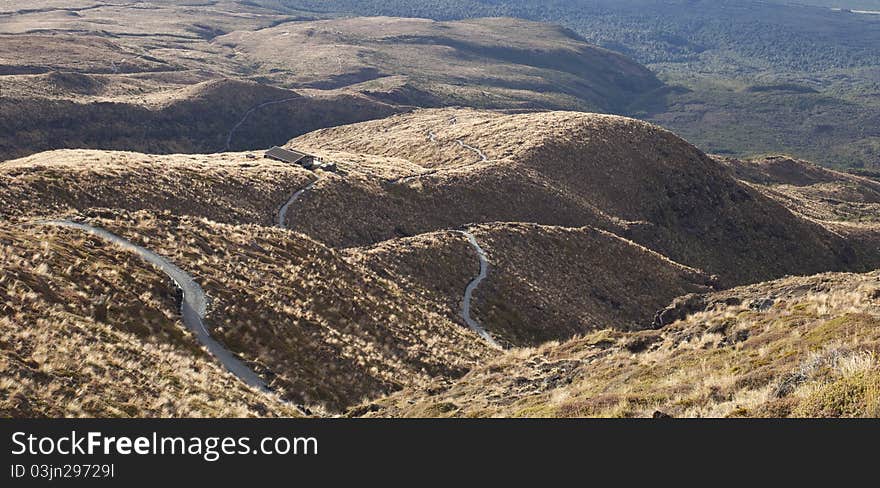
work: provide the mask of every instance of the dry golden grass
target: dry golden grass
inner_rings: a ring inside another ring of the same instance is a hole
[[[88,221],[162,255],[195,277],[211,300],[206,321],[214,328],[214,336],[253,365],[285,397],[300,403],[333,411],[408,386],[422,385],[437,377],[453,378],[461,375],[488,356],[489,350],[476,335],[440,314],[433,305],[407,295],[398,285],[342,258],[340,254],[304,236],[278,229],[249,225],[226,225],[202,219],[144,212],[131,213],[104,211]],[[63,230],[51,234],[76,235],[76,231]]]
[[[20,9],[12,8],[0,13],[0,75],[4,75],[4,102],[0,108],[0,161],[58,148],[130,150],[151,153],[200,153],[224,150],[227,133],[255,106],[296,97],[293,101],[268,105],[250,113],[233,140],[232,150],[273,146],[314,129],[379,118],[421,106],[475,106],[506,109],[536,109],[623,110],[634,98],[663,85],[649,70],[620,55],[588,44],[560,27],[511,19],[482,19],[454,22],[434,22],[421,19],[359,18],[305,21],[322,15],[312,12],[281,11],[240,2],[218,1],[196,6],[170,2],[95,4],[81,10],[49,0],[33,0]]]
[[[682,266],[631,242],[609,233],[589,228],[561,228],[530,224],[493,223],[470,227],[471,231],[487,254],[489,265],[488,277],[475,292],[473,314],[500,343],[520,346],[537,345],[549,340],[564,339],[607,327],[624,330],[649,328],[655,312],[664,307],[675,297],[688,293],[709,291],[710,278],[695,270]],[[349,251],[355,259],[364,260],[369,267],[403,286],[409,296],[417,296],[428,303],[437,303],[451,319],[461,322],[459,315],[464,288],[479,271],[478,255],[461,233],[443,231],[414,237],[385,241],[364,251],[356,249]]]
[[[691,317],[656,331],[638,331],[678,295],[793,273],[876,266],[875,223],[828,220],[827,184],[847,186],[846,201],[871,203],[873,187],[804,170],[795,181],[774,169],[765,181],[738,175],[668,132],[632,119],[568,112],[509,116],[470,110],[433,110],[309,134],[291,143],[338,163],[341,172],[326,175],[291,208],[288,220],[296,231],[269,228],[280,205],[314,176],[305,170],[239,153],[198,156],[161,156],[95,151],[58,151],[0,164],[1,233],[4,247],[0,293],[4,379],[4,416],[113,415],[289,415],[290,407],[242,387],[194,344],[178,320],[173,286],[159,273],[133,257],[73,230],[22,227],[41,218],[81,218],[159,253],[193,275],[211,298],[207,320],[215,336],[268,380],[283,397],[319,411],[364,413],[376,401],[381,415],[465,415],[642,416],[660,412],[677,416],[873,415],[877,408],[878,276],[832,274],[782,280],[712,293]],[[464,288],[478,271],[475,252],[454,228],[469,227],[488,252],[491,273],[475,294],[474,315],[501,341],[523,347],[499,356],[462,324],[457,314]],[[796,194],[816,210],[800,212],[771,192]]]
[[[347,151],[387,158],[388,166],[403,158],[423,169],[424,177],[392,182],[370,174],[327,180],[295,209],[298,229],[332,246],[364,246],[395,237],[408,236],[482,222],[527,222],[568,227],[591,226],[617,234],[679,262],[718,276],[723,286],[761,281],[791,274],[810,274],[829,270],[867,271],[880,264],[880,257],[869,229],[845,234],[792,211],[757,189],[732,177],[728,169],[668,131],[636,120],[613,116],[570,112],[506,115],[479,110],[423,110],[380,120],[316,131],[292,140],[289,145],[316,151]],[[487,162],[474,150],[461,145],[459,141],[485,153]]]
[[[459,314],[464,291],[467,285],[479,273],[479,261],[475,251],[462,234],[449,231],[441,231],[408,238],[393,239],[365,248],[352,248],[345,251],[346,258],[354,262],[363,264],[377,274],[398,284],[408,296],[415,297],[424,302],[432,304],[444,315],[465,326]]]
[[[0,382],[0,417],[161,417],[296,416],[295,410],[260,392],[246,387],[204,353],[179,320],[173,286],[163,274],[146,266],[136,258],[83,235],[48,233],[5,223],[0,226]]]
[[[474,370],[457,382],[440,382],[427,391],[403,391],[358,412],[373,411],[375,416],[548,416],[649,417],[659,413],[678,417],[803,416],[857,417],[878,415],[877,391],[880,372],[880,272],[861,275],[828,274],[805,278],[790,278],[711,294],[707,308],[658,331],[624,332],[605,330],[563,343],[548,343],[538,348],[514,350]]]
[[[712,279],[699,271],[676,263],[663,256],[608,232],[590,228],[567,228],[542,226],[531,224],[485,224],[473,228],[472,232],[486,251],[491,269],[489,277],[477,292],[474,312],[499,341],[519,346],[533,346],[552,340],[564,340],[599,329],[636,330],[650,328],[655,312],[663,308],[676,296],[709,291]]]
[[[275,213],[291,192],[308,184],[312,174],[301,168],[263,158],[261,153],[254,153],[250,159],[247,153],[230,153],[219,155],[183,155],[157,156],[134,153],[87,150],[62,150],[39,154],[0,165],[0,213],[9,216],[55,215],[92,208],[105,208],[135,210],[146,209],[183,215],[200,216],[223,222],[268,224],[274,222]]]
[[[877,224],[880,220],[880,183],[868,178],[827,169],[806,161],[794,159],[786,156],[774,156],[750,161],[743,161],[726,158],[714,158],[730,169],[737,178],[753,185],[791,210],[808,218],[826,222],[861,223]]]
[[[660,87],[661,83],[650,71],[621,55],[590,45],[558,26],[507,18],[494,18],[444,22],[421,19],[370,17],[291,23],[253,32],[234,32],[216,39],[216,44],[233,48],[245,58],[269,73],[270,78],[281,84],[322,87],[351,86],[376,97],[414,106],[470,106],[488,108],[563,108],[606,111],[625,107],[635,95]],[[290,57],[290,52],[297,52],[295,59]]]

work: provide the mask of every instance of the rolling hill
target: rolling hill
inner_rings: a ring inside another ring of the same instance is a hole
[[[661,84],[651,72],[619,54],[589,45],[571,31],[550,25],[506,18],[492,18],[453,22],[436,22],[423,19],[372,17],[285,24],[252,32],[242,31],[216,38],[215,43],[234,50],[250,62],[269,72],[272,82],[284,86],[302,86],[326,89],[357,85],[358,90],[395,103],[423,107],[457,105],[484,108],[519,109],[572,109],[609,112],[625,110],[632,98],[659,88]],[[293,60],[286,54],[297,50],[301,53]]]
[[[247,152],[204,155],[154,155],[94,150],[63,150],[37,154],[0,165],[2,276],[0,280],[0,368],[4,373],[0,411],[9,416],[268,416],[309,415],[625,415],[869,415],[876,406],[875,315],[879,230],[871,214],[877,195],[877,182],[782,157],[751,161],[711,157],[662,128],[624,117],[570,112],[506,114],[468,109],[434,109],[312,132],[289,142],[338,165],[335,172],[305,170]],[[198,283],[208,297],[203,321],[210,335],[270,387],[271,394],[246,386],[221,366],[181,319],[182,299],[173,281],[128,250],[82,230],[45,225],[62,219],[102,229],[163,257]]]
[[[125,150],[152,153],[205,153],[270,147],[316,129],[380,118],[419,107],[470,106],[510,110],[569,109],[621,112],[630,102],[663,86],[649,70],[621,55],[587,43],[567,29],[515,19],[483,19],[458,22],[434,22],[422,19],[380,18],[327,19],[328,15],[262,7],[253,2],[220,1],[196,6],[178,1],[135,3],[101,1],[72,4],[40,0],[23,9],[0,12],[0,75],[3,103],[0,107],[0,160],[17,158],[42,151],[60,148]]]
[[[426,389],[402,391],[385,399],[361,405],[349,413],[354,416],[471,417],[877,417],[880,413],[880,365],[878,361],[878,276],[876,272],[863,275],[825,274],[803,278],[788,278],[707,295],[683,318],[657,331],[626,333],[607,329],[564,342],[550,342],[536,348],[521,349],[490,361],[456,382],[437,382]]]
[[[870,0],[858,1],[661,0],[507,0],[503,1],[461,0],[415,3],[404,0],[283,0],[289,8],[305,8],[328,15],[397,16],[422,17],[445,21],[485,17],[508,16],[563,25],[593,44],[621,53],[652,69],[667,87],[635,99],[626,114],[669,127],[707,152],[751,158],[772,153],[787,153],[825,165],[841,167],[875,167],[880,164],[879,99],[880,61],[876,47],[880,41],[880,15],[858,12],[859,8],[876,11]],[[832,10],[831,6],[849,8],[857,11]]]
[[[468,110],[428,110],[360,124],[320,130],[293,140],[289,145],[334,157],[334,151],[354,152],[387,158],[388,168],[403,159],[409,162],[396,177],[359,171],[346,178],[330,177],[319,183],[294,211],[300,230],[332,246],[365,245],[397,236],[406,236],[481,222],[525,222],[570,227],[593,226],[622,236],[679,262],[717,275],[726,286],[775,278],[780,276],[849,268],[857,263],[868,271],[875,262],[874,237],[861,235],[846,240],[838,230],[792,213],[787,207],[731,176],[725,167],[671,133],[653,125],[621,117],[570,112],[506,115]]]

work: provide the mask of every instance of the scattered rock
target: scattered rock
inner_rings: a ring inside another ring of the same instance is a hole
[[[765,311],[772,307],[775,303],[775,298],[769,298],[757,299],[750,301],[749,308],[756,311]]]
[[[705,310],[706,306],[705,296],[693,293],[676,298],[669,307],[656,313],[652,325],[652,329],[658,329],[682,319],[684,319],[691,314]]]
[[[427,394],[434,396],[441,394],[448,390],[448,387],[442,386],[440,387],[430,387],[425,390]]]
[[[727,306],[738,306],[742,304],[742,299],[739,297],[732,296],[734,297],[729,297],[713,302],[715,304],[721,304]]]
[[[372,413],[380,411],[381,407],[377,404],[373,403],[369,403],[369,404],[357,406],[349,410],[346,415],[348,417],[360,417],[365,415],[368,413]],[[307,409],[305,413],[310,414]]]
[[[728,346],[746,341],[750,336],[749,330],[745,329],[739,329],[741,330],[737,330],[732,334],[727,336],[717,344],[720,347]]]
[[[713,325],[707,328],[706,332],[710,334],[715,333],[726,334],[727,330],[732,323],[733,322],[724,321]]]
[[[746,341],[750,336],[750,331],[746,329],[740,329],[735,332],[732,337],[734,343],[738,343]]]
[[[772,396],[776,398],[782,398],[792,393],[797,387],[808,379],[805,373],[801,371],[794,371],[796,372],[789,373],[782,377],[772,393]]]
[[[652,334],[641,334],[631,338],[622,346],[631,353],[639,353],[646,350],[655,343],[662,341],[662,336],[656,332]]]
[[[317,169],[320,169],[324,171],[331,172],[336,172],[337,170],[337,164],[333,162],[326,162],[317,166]]]

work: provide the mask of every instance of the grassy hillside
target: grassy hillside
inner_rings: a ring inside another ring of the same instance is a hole
[[[570,227],[593,226],[625,237],[681,263],[719,276],[725,285],[759,281],[793,273],[802,274],[832,269],[867,270],[877,261],[872,241],[844,240],[838,231],[794,215],[779,203],[731,177],[722,166],[670,132],[634,119],[570,112],[506,115],[466,110],[427,110],[376,121],[317,131],[293,140],[289,145],[330,154],[341,149],[387,158],[388,167],[403,158],[422,170],[405,169],[390,179],[352,172],[352,177],[330,177],[319,183],[293,210],[298,229],[332,246],[364,245],[398,236],[412,235],[479,222],[527,222]],[[400,178],[419,173],[419,178]]]
[[[473,313],[498,342],[510,346],[537,345],[549,340],[568,338],[611,325],[622,330],[649,328],[655,312],[679,295],[710,290],[712,280],[700,272],[675,263],[665,257],[610,233],[588,228],[561,228],[518,223],[489,223],[469,229],[486,252],[489,266],[489,275],[476,292]],[[382,242],[359,255],[370,268],[402,285],[409,295],[431,297],[432,301],[445,302],[448,315],[454,319],[459,315],[461,292],[478,270],[477,255],[461,234],[449,232],[438,232]]]
[[[400,110],[383,103],[350,93],[333,93],[311,96],[250,82],[231,80],[204,81],[198,84],[150,95],[140,90],[137,99],[125,94],[121,99],[111,94],[78,94],[68,86],[57,89],[57,75],[36,75],[17,80],[16,85],[25,85],[31,90],[45,84],[55,86],[59,96],[26,93],[6,101],[0,108],[0,123],[4,136],[0,137],[0,158],[13,158],[55,148],[87,148],[136,151],[158,154],[224,151],[245,148],[268,147],[285,142],[293,135],[332,125],[356,122],[389,115]],[[106,76],[80,75],[76,80],[78,85],[116,88],[117,80]],[[251,112],[251,108],[264,105],[260,110]],[[73,79],[74,75],[66,74],[65,79]]]
[[[36,228],[16,225],[4,219],[0,227],[0,328],[0,417],[141,417],[296,416],[296,411],[273,398],[248,388],[214,362],[185,330],[178,316],[175,290],[164,275],[126,254],[81,235],[48,233]]]
[[[257,4],[225,1],[196,6],[180,2],[153,3],[146,9],[134,4],[108,3],[81,10],[45,0],[20,10],[0,12],[0,70],[4,102],[0,108],[0,160],[22,157],[40,151],[64,148],[92,148],[168,154],[253,149],[276,145],[314,129],[379,118],[416,107],[465,106],[518,110],[569,108],[590,111],[623,111],[631,99],[644,96],[663,85],[653,73],[622,55],[589,44],[565,28],[521,20],[485,19],[449,22],[393,18],[322,19],[331,15],[261,7]]]
[[[165,156],[146,155],[132,152],[114,152],[90,150],[58,150],[0,164],[0,184],[4,185],[0,197],[3,217],[57,215],[92,208],[163,211],[208,218],[218,222],[266,224],[273,222],[278,208],[291,192],[307,184],[311,174],[304,169],[262,158],[249,158],[246,153],[229,153],[221,155]]]
[[[254,368],[283,398],[318,410],[337,411],[362,400],[426,382],[439,376],[459,377],[489,353],[478,337],[438,313],[435,304],[407,297],[393,282],[380,278],[359,266],[349,264],[336,253],[302,236],[292,236],[284,231],[260,227],[223,225],[200,219],[142,212],[132,214],[106,211],[90,212],[89,222],[157,252],[194,276],[211,299],[206,319],[214,336]],[[140,350],[159,340],[175,346],[198,350],[180,324],[174,303],[174,286],[144,263],[100,241],[72,230],[55,231],[28,227],[33,222],[17,220],[3,228],[19,237],[10,246],[30,238],[32,254],[11,253],[3,265],[7,290],[2,304],[9,318],[4,324],[10,336],[46,334],[37,321],[56,325],[55,335],[73,334],[81,321],[88,322],[88,334],[96,334],[99,326],[143,334],[134,341],[131,361],[148,361]],[[86,317],[68,321],[52,310],[65,308],[62,291],[43,277],[47,274],[57,281],[71,278],[71,273],[87,277],[83,281],[63,285],[91,307],[77,313]],[[100,344],[89,357],[101,372],[118,360],[108,344]],[[5,343],[5,355],[25,354],[23,360],[39,366],[47,356],[21,348],[12,339]],[[114,383],[113,388],[124,389],[126,383],[97,375],[80,379],[90,388],[103,390],[102,380]],[[151,312],[155,294],[166,298],[162,309]],[[206,410],[198,415],[229,415],[220,410]],[[101,262],[99,270],[73,266]],[[165,415],[184,415],[186,410],[165,410]],[[112,256],[96,262],[93,252]],[[93,289],[88,283],[97,279],[103,286]],[[149,414],[147,409],[134,411],[131,415]],[[140,289],[145,286],[153,290],[151,295]],[[128,386],[141,394],[139,385]],[[150,366],[149,375],[160,372]],[[202,363],[214,360],[201,356]],[[156,327],[162,334],[153,337]],[[144,299],[148,307],[137,305]]]
[[[587,41],[624,54],[648,66],[670,87],[637,100],[624,112],[671,128],[706,150],[742,156],[784,151],[828,165],[857,167],[880,165],[880,134],[879,129],[880,59],[876,46],[880,44],[880,15],[859,14],[796,4],[805,2],[768,2],[733,0],[603,0],[507,1],[457,0],[416,4],[404,1],[333,1],[285,0],[286,5],[313,9],[320,12],[339,12],[361,15],[404,15],[444,20],[490,16],[510,16],[561,24],[575,31]]]
[[[438,109],[318,131],[291,141],[338,165],[338,172],[313,172],[242,153],[151,156],[129,152],[71,150],[42,153],[0,165],[0,368],[3,372],[1,414],[9,416],[283,416],[296,414],[292,404],[305,405],[311,414],[438,415],[758,415],[875,416],[877,273],[804,275],[832,270],[867,271],[877,267],[880,232],[876,217],[878,182],[782,156],[750,161],[708,156],[669,132],[641,121],[613,116],[567,112],[504,114],[466,109]],[[203,349],[179,319],[180,292],[166,276],[128,252],[77,230],[42,226],[44,218],[88,222],[157,253],[192,276],[207,294],[206,330],[272,387],[270,396],[243,386]],[[462,232],[467,229],[486,254],[487,274],[472,290],[470,317],[509,351],[494,350],[462,317],[463,298],[480,271],[478,253]],[[317,183],[290,205],[284,229],[272,226],[291,194],[317,178]]]
[[[351,411],[353,415],[396,416],[444,416],[467,417],[507,416],[600,417],[877,417],[880,413],[880,307],[877,272],[864,275],[828,274],[805,278],[790,278],[707,295],[690,302],[687,317],[657,331],[631,333],[609,330],[598,332],[565,342],[549,343],[537,348],[515,350],[478,368],[457,382],[443,382],[421,391],[406,391]]]
[[[880,183],[867,178],[826,169],[809,162],[784,156],[773,156],[757,160],[743,161],[727,158],[717,158],[720,162],[729,166],[736,178],[755,186],[790,209],[809,218],[843,226],[860,227],[869,227],[880,219]]]
[[[587,44],[571,32],[554,26],[511,19],[497,18],[458,22],[434,22],[422,19],[374,17],[287,24],[254,32],[238,32],[217,38],[216,43],[228,47],[269,73],[273,82],[286,86],[306,86],[318,88],[336,88],[360,83],[359,90],[389,98],[396,102],[419,106],[458,105],[487,108],[567,108],[595,111],[621,111],[628,105],[631,98],[662,86],[652,73],[622,56]],[[300,48],[302,54],[292,61],[286,54]]]

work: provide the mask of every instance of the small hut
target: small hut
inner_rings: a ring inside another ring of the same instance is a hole
[[[282,148],[277,146],[266,151],[264,157],[291,164],[296,164],[303,167],[303,168],[310,169],[315,166],[316,163],[320,163],[319,159],[315,156],[304,152]]]

